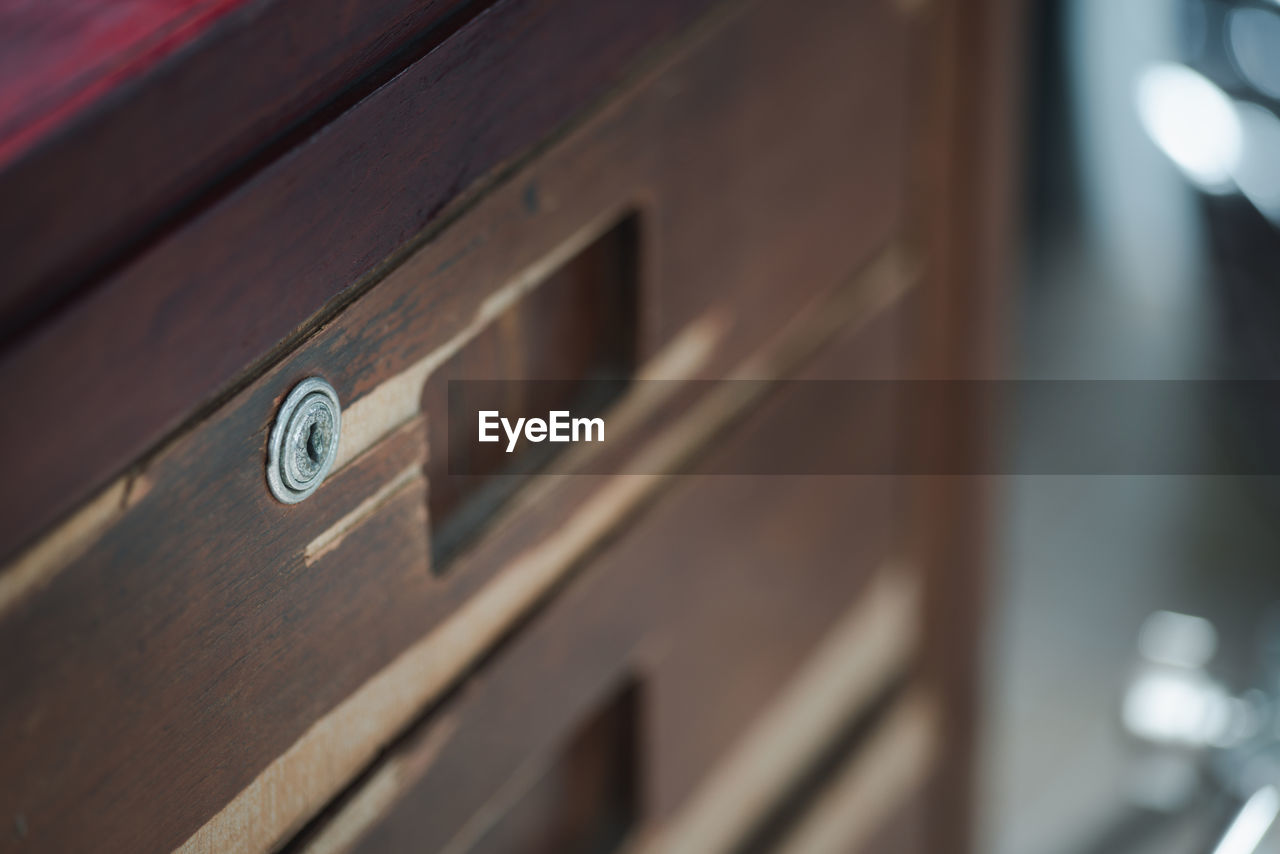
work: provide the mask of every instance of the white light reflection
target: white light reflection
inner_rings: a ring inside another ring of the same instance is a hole
[[[1201,617],[1161,610],[1154,612],[1145,619],[1140,629],[1138,642],[1139,650],[1146,659],[1162,664],[1191,668],[1200,668],[1207,664],[1214,655],[1218,644],[1217,632],[1212,623]]]
[[[1122,707],[1122,718],[1128,731],[1149,742],[1196,747],[1216,744],[1226,739],[1233,728],[1235,710],[1224,688],[1198,671],[1175,668],[1158,668],[1142,674],[1130,686],[1125,695]]]
[[[1214,854],[1255,854],[1262,840],[1280,813],[1280,791],[1275,786],[1267,785],[1255,792],[1245,803],[1214,850]]]
[[[1243,145],[1241,124],[1232,101],[1223,91],[1202,75],[1185,66],[1172,63],[1158,63],[1145,68],[1137,80],[1136,97],[1139,117],[1148,135],[1187,177],[1207,192],[1224,193],[1234,190],[1232,175],[1240,161]]]
[[[1262,214],[1274,222],[1280,223],[1280,156],[1280,119],[1268,109],[1260,105],[1246,102],[1237,102],[1236,107],[1243,131],[1242,155],[1233,176],[1241,191]]]

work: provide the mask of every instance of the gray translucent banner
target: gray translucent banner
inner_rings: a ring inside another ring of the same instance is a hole
[[[659,473],[817,475],[1006,475],[1018,474],[1161,475],[1280,475],[1280,381],[632,381],[595,379],[575,381],[450,381],[446,429],[432,429],[432,455],[446,454],[450,476],[484,476],[541,472],[592,474]],[[657,443],[668,449],[682,442],[689,448],[683,453],[645,453]]]

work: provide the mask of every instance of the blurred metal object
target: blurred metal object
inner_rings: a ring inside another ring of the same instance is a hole
[[[1253,688],[1235,695],[1207,669],[1217,649],[1217,633],[1212,624],[1197,616],[1161,611],[1148,616],[1139,633],[1139,663],[1125,693],[1120,714],[1126,731],[1150,751],[1144,764],[1163,770],[1152,777],[1167,785],[1170,771],[1191,773],[1197,781],[1163,800],[1169,810],[1190,798],[1198,784],[1230,796],[1240,804],[1212,850],[1213,854],[1253,854],[1264,850],[1261,846],[1280,816],[1280,685],[1280,660],[1268,653],[1280,637],[1272,630],[1263,637],[1264,688]],[[1160,799],[1142,791],[1137,798],[1149,806]]]
[[[1160,611],[1147,618],[1140,632],[1139,647],[1143,663],[1127,690],[1122,711],[1124,724],[1131,734],[1147,743],[1196,749],[1233,747],[1255,737],[1260,724],[1259,711],[1249,701],[1231,695],[1223,684],[1204,670],[1216,651],[1217,634],[1211,623],[1199,617]]]
[[[1213,850],[1213,854],[1252,854],[1257,851],[1280,812],[1280,792],[1275,785],[1267,785],[1254,792],[1245,802]]]
[[[1205,76],[1185,65],[1164,62],[1151,64],[1136,79],[1135,100],[1139,119],[1150,138],[1193,184],[1208,193],[1221,194],[1235,192],[1233,177],[1242,158],[1244,144],[1241,124],[1230,97]]]

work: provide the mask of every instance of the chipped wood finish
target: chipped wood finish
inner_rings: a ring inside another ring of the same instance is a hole
[[[428,453],[410,380],[485,317],[492,300],[511,300],[577,245],[627,215],[638,214],[641,239],[639,341],[643,361],[658,357],[689,377],[723,377],[886,244],[899,225],[905,170],[905,29],[887,4],[822,0],[798,17],[780,0],[729,5],[531,163],[511,172],[353,304],[289,340],[302,342],[205,419],[136,462],[129,477],[147,490],[106,492],[104,516],[47,540],[0,616],[0,648],[23,652],[0,660],[1,815],[20,817],[27,841],[0,837],[0,851],[21,844],[59,849],[260,848],[275,844],[310,815],[483,649],[557,584],[565,570],[652,496],[660,478],[562,478],[550,499],[523,505],[441,579],[430,574],[424,480],[406,473]],[[286,508],[270,499],[263,478],[265,436],[282,397],[300,378],[323,375],[358,417],[342,467],[306,503]],[[714,432],[701,420],[654,453],[679,456]],[[201,240],[231,262],[227,232],[210,216]],[[670,770],[656,788],[671,804],[687,771]],[[884,306],[909,283],[910,273],[886,287],[884,299],[850,307]],[[347,202],[346,189],[316,179],[314,192]],[[197,257],[179,253],[154,262],[169,273]],[[139,358],[161,365],[166,356],[132,341]],[[741,408],[708,403],[716,419],[735,418]],[[765,359],[763,370],[793,363],[790,356]],[[360,137],[395,135],[375,122]],[[143,406],[154,427],[174,421]],[[353,277],[364,262],[352,255],[344,269]],[[326,241],[309,232],[300,252]]]
[[[352,34],[314,32],[285,16],[268,15],[271,39],[253,47],[274,69],[297,49],[322,64],[335,61],[337,80],[316,81],[302,73],[303,102],[245,128],[241,108],[279,88],[280,80],[258,86],[239,77],[245,67],[206,69],[213,79],[172,81],[191,99],[205,102],[225,84],[243,96],[221,111],[232,119],[197,132],[171,116],[187,112],[144,100],[129,125],[110,127],[86,148],[74,133],[34,155],[36,169],[0,170],[0,233],[6,258],[22,264],[0,286],[0,313],[12,286],[24,332],[0,348],[0,384],[24,403],[24,418],[0,420],[1,461],[8,476],[0,481],[0,560],[15,552],[164,438],[256,375],[313,324],[319,311],[329,318],[423,237],[463,211],[492,180],[644,68],[663,42],[690,26],[711,0],[499,0],[419,9],[367,2],[338,5],[338,15],[381,17],[389,26],[432,27],[408,67],[353,68],[327,48],[363,50],[368,63],[404,44],[408,33]],[[322,18],[330,0],[310,0],[291,17]],[[306,115],[306,101],[327,91],[338,98]],[[26,309],[52,307],[59,307],[37,324]],[[84,412],[95,413],[94,431],[76,428]],[[247,7],[264,14],[280,0],[258,0]],[[72,445],[82,452],[69,461],[60,450]],[[170,131],[152,139],[151,121]],[[161,85],[161,104],[174,94]]]
[[[640,699],[644,748],[640,786],[644,828],[679,821],[683,806],[709,781],[727,776],[773,792],[782,784],[758,764],[773,762],[780,748],[769,735],[765,752],[748,761],[757,774],[715,772],[719,761],[753,738],[758,711],[773,707],[778,692],[800,680],[769,730],[796,732],[797,715],[812,726],[794,762],[805,761],[823,735],[909,666],[919,633],[918,594],[911,572],[890,559],[897,537],[897,485],[892,477],[713,477],[672,477],[662,498],[600,548],[509,644],[499,647],[473,682],[465,682],[415,727],[322,822],[306,831],[288,850],[465,850],[484,839],[513,806],[510,784],[549,763],[579,723],[622,683],[634,680]],[[900,318],[887,314],[870,327],[852,323],[840,340],[828,344],[800,376],[893,375]],[[710,453],[723,468],[747,458],[815,412],[800,411],[784,387],[749,418],[737,420],[729,440]],[[810,437],[819,449],[849,441],[842,421]],[[743,529],[768,532],[759,537],[740,537]],[[438,733],[442,721],[450,721],[447,738]]]
[[[146,476],[134,474],[117,480],[75,512],[71,517],[0,570],[0,617],[20,599],[47,584],[56,574],[91,548],[104,533],[148,493],[150,483]]]
[[[597,545],[633,517],[670,479],[661,472],[675,468],[744,415],[755,399],[729,394],[710,395],[652,438],[638,443],[631,466],[612,476],[553,477],[532,485],[516,506],[475,549],[461,557],[453,572],[463,578],[488,578],[487,582],[423,637],[320,720],[182,846],[184,852],[254,851],[279,839],[341,789],[392,738],[561,581]],[[875,322],[906,288],[890,254],[833,299],[816,302],[766,349],[747,360],[744,372],[759,380],[777,379],[831,339],[832,333],[856,334]],[[873,357],[852,360],[861,370],[874,364],[884,371],[886,330],[880,333]],[[756,395],[765,393],[766,384],[754,385]],[[297,803],[292,811],[279,809],[281,804]],[[273,813],[263,814],[263,805],[273,805]]]

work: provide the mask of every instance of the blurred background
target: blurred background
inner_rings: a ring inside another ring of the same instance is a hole
[[[998,571],[989,625],[981,850],[999,854],[1280,851],[1280,832],[1270,826],[1280,808],[1276,707],[1280,678],[1275,603],[1280,602],[1280,483],[1263,476],[1021,476],[1002,479]],[[1280,4],[1271,0],[1065,0],[1033,4],[1029,40],[1023,225],[1013,363],[1022,378],[1146,380],[1280,378]],[[1018,412],[1011,453],[1035,453],[1037,412]],[[1197,415],[1150,436],[1152,442],[1198,442]],[[1280,426],[1268,400],[1254,400],[1248,424]]]

